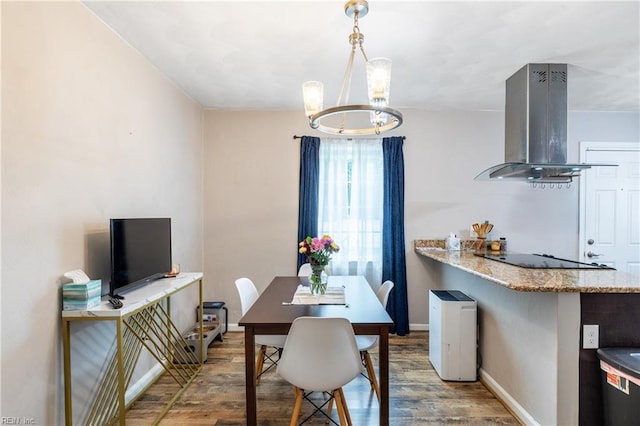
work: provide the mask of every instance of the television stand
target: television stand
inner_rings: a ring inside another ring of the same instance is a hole
[[[71,353],[71,324],[80,321],[114,321],[116,326],[116,345],[114,353],[107,360],[101,382],[85,418],[76,422],[84,424],[106,425],[117,422],[121,425],[126,425],[126,410],[144,391],[140,392],[126,404],[125,395],[143,348],[147,350],[164,370],[164,374],[170,376],[178,388],[153,424],[157,424],[202,369],[202,362],[193,351],[189,350],[189,344],[173,322],[171,316],[171,296],[197,283],[199,288],[198,306],[202,313],[203,273],[181,273],[177,278],[161,279],[148,284],[127,294],[127,301],[121,309],[113,309],[108,300],[103,300],[100,306],[89,310],[62,311],[62,327],[64,370],[65,424],[70,426],[74,423],[72,406]],[[203,337],[202,315],[199,315],[199,341],[202,349]]]

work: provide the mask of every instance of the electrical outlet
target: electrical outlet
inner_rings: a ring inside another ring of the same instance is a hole
[[[583,349],[597,349],[599,346],[599,325],[583,325]]]

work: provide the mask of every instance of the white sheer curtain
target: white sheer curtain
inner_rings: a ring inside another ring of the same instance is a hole
[[[331,273],[339,275],[364,275],[372,286],[380,286],[382,271],[382,233],[383,211],[383,162],[382,139],[369,139],[351,140],[322,138],[320,145],[319,190],[319,215],[318,220],[319,234],[330,234],[340,247],[340,251],[332,256]]]

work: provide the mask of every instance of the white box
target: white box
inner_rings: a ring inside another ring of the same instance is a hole
[[[429,360],[438,374],[443,380],[458,381],[477,381],[477,302],[460,291],[454,290],[430,290],[429,295]]]

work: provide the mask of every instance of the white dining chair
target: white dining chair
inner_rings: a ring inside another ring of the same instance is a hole
[[[317,317],[297,317],[292,323],[277,369],[279,375],[294,386],[295,401],[290,424],[296,425],[300,416],[303,399],[310,401],[316,409],[310,417],[328,404],[326,416],[330,418],[334,399],[341,425],[352,423],[350,418],[342,387],[360,374],[362,365],[351,322],[345,318]],[[327,392],[331,397],[318,407],[307,397],[314,392]]]
[[[312,271],[311,264],[309,263],[305,263],[300,266],[298,273],[298,277],[308,277],[311,275]],[[324,269],[324,273],[328,276],[330,275],[330,268],[328,264]]]
[[[260,379],[263,373],[269,370],[279,362],[276,356],[279,358],[287,336],[285,335],[255,335],[255,341],[256,345],[260,345],[260,350],[256,357],[256,385],[260,384]],[[252,281],[248,278],[238,278],[235,282],[240,298],[242,313],[243,316],[255,302],[259,296],[257,289]],[[270,363],[266,370],[263,371],[265,359],[268,359]],[[269,348],[274,348],[270,352]]]
[[[307,277],[311,275],[312,271],[311,264],[309,263],[305,263],[301,265],[298,272],[298,276],[303,277]]]
[[[366,376],[370,382],[379,402],[380,398],[380,392],[378,383],[373,364],[369,352],[371,350],[378,346],[379,340],[379,335],[357,335],[356,338],[358,349],[360,353],[361,359],[366,371]],[[389,295],[394,286],[394,282],[387,280],[381,285],[376,294],[382,306],[386,308]]]

